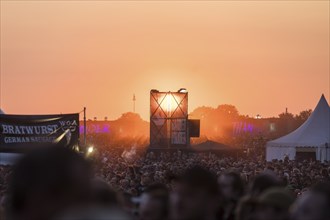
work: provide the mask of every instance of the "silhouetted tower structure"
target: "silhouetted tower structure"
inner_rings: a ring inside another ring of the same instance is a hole
[[[157,90],[151,90],[150,93],[150,148],[159,149],[169,149],[186,147],[189,145],[188,124],[188,94],[185,89],[181,89],[177,92],[160,92]]]
[[[170,149],[187,148],[190,144],[190,137],[199,137],[199,120],[188,120],[188,94],[187,90],[182,88],[176,92],[160,92],[157,90],[151,90],[150,93],[150,149]]]

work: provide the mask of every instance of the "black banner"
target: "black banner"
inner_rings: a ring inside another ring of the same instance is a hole
[[[0,117],[0,152],[15,152],[22,151],[44,145],[59,145],[71,147],[78,144],[79,134],[79,114],[42,115],[14,115],[2,114]]]

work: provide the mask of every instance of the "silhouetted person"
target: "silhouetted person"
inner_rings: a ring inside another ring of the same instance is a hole
[[[211,173],[203,168],[197,166],[187,170],[179,179],[175,190],[171,196],[171,219],[178,220],[211,220],[216,219],[216,213],[218,205],[218,189],[217,180],[216,176]]]
[[[249,194],[256,197],[263,193],[266,190],[273,187],[279,187],[283,186],[283,184],[277,177],[270,174],[268,174],[262,173],[264,174],[260,174],[254,179],[250,188]]]
[[[293,192],[288,191],[283,188],[270,188],[262,193],[258,198],[257,201],[257,208],[255,212],[255,220],[289,220],[290,215],[289,214],[289,209],[290,207],[293,203],[295,199],[292,193]]]
[[[169,205],[169,196],[168,191],[165,185],[161,184],[153,184],[155,185],[151,185],[142,193],[141,198],[141,200],[139,208],[139,219],[142,220],[164,220],[168,219]]]
[[[320,183],[314,186],[310,191],[305,193],[300,197],[298,198],[293,207],[292,214],[292,220],[330,220],[330,182]]]
[[[85,209],[82,209],[72,210],[59,217],[53,220],[132,220],[133,218],[126,212],[117,207],[113,208],[95,207],[92,206]]]
[[[44,220],[51,219],[67,210],[72,209],[79,208],[87,204],[90,199],[90,166],[82,157],[75,152],[67,148],[61,147],[51,147],[45,146],[44,148],[36,150],[28,154],[24,157],[15,165],[9,186],[8,215],[8,220]]]
[[[257,205],[257,201],[255,198],[248,196],[246,196],[241,198],[237,206],[235,213],[235,220],[254,220],[254,216]]]
[[[218,180],[219,188],[221,196],[221,219],[226,220],[234,220],[235,218],[235,210],[238,202],[244,192],[244,187],[243,182],[239,174],[234,172],[230,172],[224,174],[220,176]]]
[[[94,179],[92,182],[92,202],[94,206],[97,206],[107,208],[111,208],[115,206],[118,206],[118,201],[116,193],[114,192],[106,182],[100,179]]]

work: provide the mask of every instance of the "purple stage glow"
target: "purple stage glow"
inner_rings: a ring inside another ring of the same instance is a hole
[[[93,125],[88,125],[86,131],[87,134],[109,134],[110,132],[110,125],[106,124],[100,125],[101,124],[94,125],[96,124],[91,124]],[[80,125],[80,134],[84,134],[84,126],[82,125]]]

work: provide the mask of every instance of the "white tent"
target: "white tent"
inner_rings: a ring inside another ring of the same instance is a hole
[[[0,115],[3,114],[5,114],[4,111],[3,112],[0,108]]]
[[[326,160],[330,161],[330,108],[323,94],[320,100],[310,117],[298,128],[294,131],[282,137],[272,141],[269,141],[266,146],[266,160],[270,161],[273,159],[284,159],[285,156],[288,156],[290,160],[294,160],[296,156],[296,151],[307,152],[315,152],[316,159],[322,161]]]

